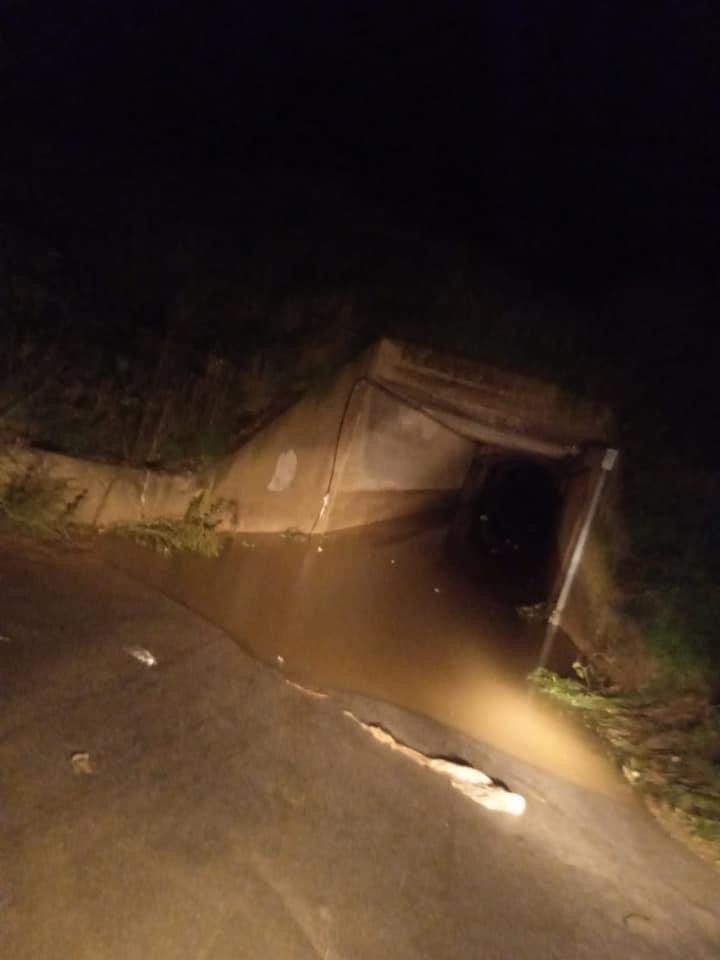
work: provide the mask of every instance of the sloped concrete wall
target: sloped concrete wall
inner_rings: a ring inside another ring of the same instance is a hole
[[[102,528],[118,525],[130,525],[156,517],[179,518],[184,516],[193,499],[202,491],[198,478],[193,475],[179,475],[92,462],[54,453],[18,447],[5,451],[1,465],[3,475],[22,475],[28,472],[47,477],[58,483],[58,495],[72,510],[72,520],[77,523]]]
[[[310,393],[236,452],[224,458],[205,478],[209,499],[226,501],[224,529],[237,532],[278,532],[293,528],[308,533],[320,523],[324,496],[330,483],[338,444],[345,429],[351,430],[355,412],[352,406],[354,384],[366,374],[368,357],[364,354],[357,362],[346,367],[327,390],[317,390]]]
[[[475,446],[399,399],[379,390],[370,380],[377,351],[371,350],[341,372],[330,389],[306,396],[236,453],[224,459],[207,479],[208,498],[227,502],[224,526],[231,531],[279,532],[289,528],[318,533],[380,521],[444,506],[461,487]]]
[[[432,418],[379,388],[372,382],[361,383],[351,420],[344,431],[332,483],[330,487],[325,529],[337,529],[446,508],[457,498],[472,460],[475,444],[439,424]]]
[[[463,483],[474,448],[473,443],[444,427],[430,417],[370,385],[365,392],[353,444],[342,474],[342,488],[346,491],[437,489],[458,489]]]

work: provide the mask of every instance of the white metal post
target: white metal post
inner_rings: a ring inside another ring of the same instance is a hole
[[[586,546],[590,531],[600,500],[607,476],[614,466],[617,458],[618,451],[613,448],[607,448],[601,463],[601,469],[565,575],[564,582],[552,613],[549,619],[538,663],[539,668],[545,667],[551,654],[556,632]]]

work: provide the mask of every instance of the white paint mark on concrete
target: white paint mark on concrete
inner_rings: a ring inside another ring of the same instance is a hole
[[[288,489],[294,480],[298,463],[297,456],[294,450],[291,448],[279,455],[276,464],[274,473],[268,485],[268,490],[272,492],[282,492]]]

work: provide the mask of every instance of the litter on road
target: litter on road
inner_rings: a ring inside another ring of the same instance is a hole
[[[95,766],[88,752],[76,752],[71,755],[70,761],[75,774],[84,775],[92,775],[95,771]]]
[[[157,659],[147,648],[136,646],[125,647],[125,652],[129,655],[145,665],[145,666],[152,667],[157,665]]]

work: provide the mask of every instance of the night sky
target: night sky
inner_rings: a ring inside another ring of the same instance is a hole
[[[111,179],[149,170],[192,178],[228,170],[248,178],[299,172],[337,183],[360,203],[420,227],[466,237],[527,266],[574,268],[607,275],[657,264],[701,264],[711,259],[718,222],[716,187],[719,139],[717,117],[720,9],[714,4],[667,2],[649,4],[501,2],[323,2],[178,4],[166,2],[29,3],[5,3],[1,37],[6,169],[54,176],[61,192],[63,170]]]

